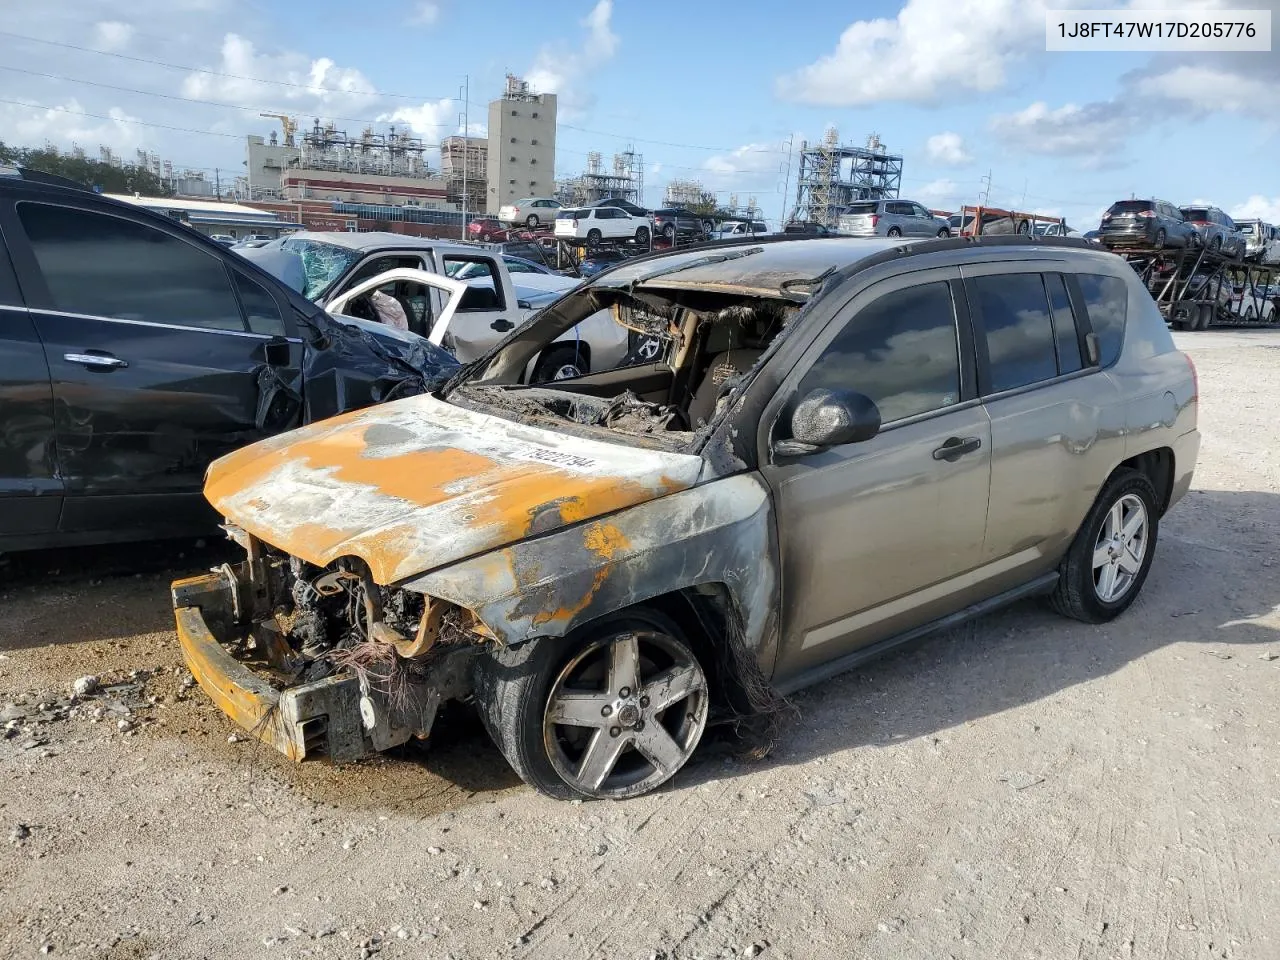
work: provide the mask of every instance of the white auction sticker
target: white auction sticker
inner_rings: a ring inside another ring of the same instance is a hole
[[[1271,52],[1271,10],[1186,10],[1107,10],[1046,10],[1046,50],[1051,51],[1168,51],[1207,52],[1212,51]]]

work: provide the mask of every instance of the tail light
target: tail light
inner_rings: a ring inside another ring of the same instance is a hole
[[[873,229],[877,226],[880,218],[878,214],[872,214],[870,218],[871,220],[871,225]]]
[[[1154,216],[1153,212],[1149,210],[1145,210],[1141,211],[1137,211],[1134,216],[1145,218],[1150,218]]]

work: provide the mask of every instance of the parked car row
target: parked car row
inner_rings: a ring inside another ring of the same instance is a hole
[[[1233,259],[1246,259],[1271,263],[1280,262],[1280,236],[1272,225],[1256,220],[1237,223],[1221,209],[1211,205],[1195,205],[1180,207],[1168,201],[1151,198],[1123,200],[1112,204],[1103,216],[1099,228],[1100,241],[1107,247],[1148,246],[1158,249],[1191,247],[1206,249]]]

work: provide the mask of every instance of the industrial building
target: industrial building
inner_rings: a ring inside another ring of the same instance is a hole
[[[493,215],[505,204],[524,197],[552,197],[555,189],[554,173],[557,105],[556,94],[533,94],[527,82],[508,74],[503,95],[488,105],[488,144],[485,211]]]
[[[206,235],[224,235],[241,239],[253,235],[273,237],[302,228],[302,223],[290,218],[287,211],[268,211],[236,203],[186,198],[159,198],[120,194],[106,194],[109,198],[145,208],[180,221]]]
[[[714,193],[707,191],[699,180],[674,179],[668,182],[664,195],[663,202],[664,207],[673,207],[691,209],[706,209],[715,207],[715,197]]]
[[[318,119],[299,137],[296,119],[285,115],[269,115],[280,121],[284,136],[281,141],[273,130],[268,140],[250,134],[246,144],[247,189],[249,201],[272,200],[292,201],[321,200],[361,204],[421,206],[430,209],[454,209],[448,200],[446,182],[441,173],[430,169],[425,156],[428,149],[422,140],[392,128],[386,133],[377,133],[370,127],[354,138],[330,122],[322,125]]]
[[[565,206],[582,206],[604,199],[621,199],[642,205],[643,187],[643,157],[629,150],[613,156],[611,170],[606,170],[601,152],[589,152],[587,169],[580,175],[557,182],[554,197]]]
[[[450,136],[441,141],[441,171],[446,183],[446,191],[448,202],[464,206],[467,211],[475,211],[483,207],[487,195],[486,184],[488,161],[488,139],[481,137]]]
[[[801,144],[800,167],[795,201],[789,220],[815,222],[834,228],[842,207],[859,200],[895,198],[899,195],[904,157],[887,153],[877,134],[870,134],[864,147],[840,145],[837,130],[829,126],[821,143],[811,145],[806,141]]]

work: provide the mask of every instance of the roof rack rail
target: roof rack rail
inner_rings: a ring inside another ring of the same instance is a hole
[[[15,167],[11,168],[0,168],[0,172],[17,176],[27,182],[64,187],[89,192],[94,192],[91,188],[80,182],[58,175],[23,167]],[[13,173],[9,174],[9,169],[13,169]]]

